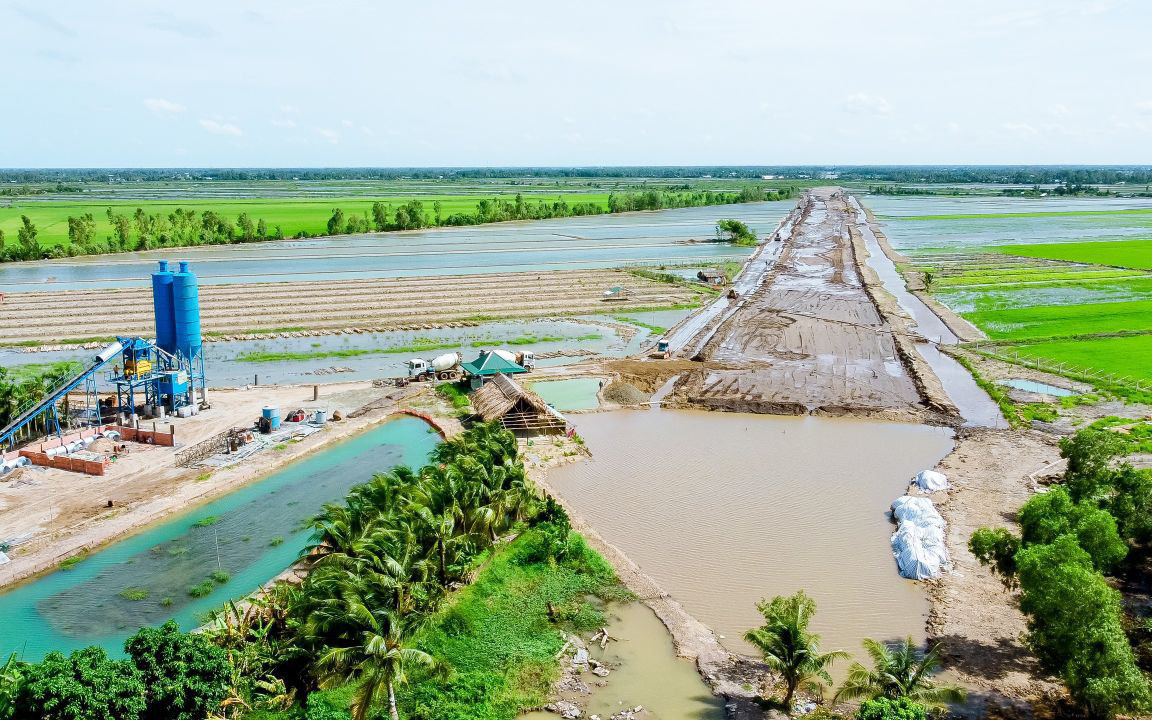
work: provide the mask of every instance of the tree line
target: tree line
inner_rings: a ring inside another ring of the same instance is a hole
[[[57,387],[76,374],[78,367],[73,363],[65,362],[55,364],[37,372],[21,377],[14,375],[8,368],[0,367],[0,428],[5,427],[31,406],[42,401],[51,390]],[[12,442],[17,442],[22,438],[40,437],[52,431],[49,414],[45,414],[26,426]],[[60,407],[62,425],[69,411],[68,398],[64,398]]]
[[[51,652],[41,663],[26,663],[12,657],[0,671],[0,720],[197,720],[241,717],[250,712],[298,709],[306,720],[348,720],[348,713],[307,699],[317,689],[345,686],[354,692],[351,717],[362,720],[386,711],[394,720],[400,716],[397,690],[414,676],[448,678],[452,669],[417,645],[417,634],[444,604],[450,590],[466,583],[483,553],[512,531],[529,533],[538,561],[562,562],[572,547],[567,515],[550,498],[541,500],[528,482],[515,437],[497,424],[478,424],[437,446],[423,468],[396,467],[351,490],[343,503],[326,505],[313,521],[314,537],[298,561],[306,574],[301,584],[279,583],[244,606],[229,604],[202,634],[180,633],[173,622],[158,629],[144,629],[125,642],[128,660],[111,660],[102,649],[91,647],[66,655]]]
[[[1152,707],[1152,691],[1146,671],[1152,663],[1152,626],[1134,610],[1126,611],[1121,594],[1114,586],[1128,574],[1141,574],[1152,543],[1152,473],[1115,460],[1130,451],[1129,440],[1110,430],[1086,429],[1060,441],[1061,455],[1068,461],[1061,481],[1046,492],[1034,495],[1019,511],[1019,535],[1001,527],[976,530],[968,543],[973,554],[1001,577],[1006,587],[1020,589],[1019,605],[1028,622],[1028,643],[1045,669],[1061,678],[1073,702],[1090,717],[1109,718],[1118,713],[1144,711]]]
[[[30,260],[190,246],[256,242],[284,239],[285,233],[280,225],[270,226],[265,220],[241,212],[234,221],[212,210],[197,211],[178,208],[168,213],[149,213],[139,207],[132,213],[115,212],[111,206],[104,212],[112,234],[98,237],[95,216],[90,213],[68,217],[68,242],[48,248],[41,246],[38,229],[29,217],[23,215],[14,243],[9,243],[4,231],[0,229],[0,262]],[[792,191],[747,188],[734,192],[650,190],[642,192],[610,194],[606,205],[593,202],[569,202],[564,199],[531,201],[518,194],[513,198],[479,199],[474,212],[445,214],[440,201],[433,201],[430,207],[420,200],[412,200],[394,207],[390,203],[374,202],[369,210],[361,213],[350,213],[335,207],[325,224],[326,235],[409,230],[446,226],[463,226],[515,220],[533,220],[601,214],[787,199]],[[303,238],[317,235],[299,230],[292,237]]]
[[[1047,184],[1068,180],[1072,182],[1107,184],[1122,182],[1142,184],[1152,182],[1152,165],[974,165],[962,166],[912,165],[838,166],[834,165],[792,165],[788,166],[647,166],[525,167],[289,168],[171,168],[111,169],[89,168],[50,169],[12,169],[0,171],[0,182],[32,183],[37,182],[128,182],[195,181],[199,182],[272,180],[280,181],[351,180],[427,180],[450,182],[459,179],[587,178],[728,179],[761,179],[765,177],[803,179],[827,177],[860,181],[949,183],[974,183]]]

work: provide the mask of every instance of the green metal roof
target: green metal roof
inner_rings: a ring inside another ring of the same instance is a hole
[[[513,362],[507,360],[494,352],[488,351],[481,351],[478,357],[473,362],[463,363],[462,367],[471,375],[482,376],[488,376],[500,374],[511,374],[527,372],[525,368]]]

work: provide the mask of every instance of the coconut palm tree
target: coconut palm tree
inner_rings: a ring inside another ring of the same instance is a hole
[[[790,597],[776,596],[771,601],[761,600],[756,607],[764,617],[765,625],[745,632],[744,639],[760,649],[766,665],[781,676],[786,686],[786,693],[783,701],[787,712],[791,713],[796,691],[802,687],[818,687],[821,681],[831,684],[832,680],[827,669],[837,660],[848,656],[842,651],[821,653],[819,636],[809,632],[807,628],[816,607],[814,602],[803,590]]]
[[[395,691],[396,686],[404,684],[411,669],[420,666],[439,673],[445,672],[442,664],[426,652],[410,646],[410,641],[425,616],[371,606],[361,595],[349,591],[340,607],[331,606],[327,609],[340,611],[339,623],[345,627],[344,637],[329,643],[316,664],[321,687],[331,687],[349,683],[357,683],[356,697],[352,709],[353,720],[366,720],[373,707],[381,705],[386,700],[392,720],[399,720]],[[319,617],[308,625],[321,631],[327,618]]]
[[[842,687],[835,694],[834,700],[887,698],[894,699],[907,698],[923,705],[939,707],[964,702],[966,695],[962,689],[951,686],[939,686],[933,683],[931,676],[941,665],[941,647],[939,643],[930,648],[927,653],[922,653],[912,639],[908,638],[903,642],[889,645],[870,639],[863,640],[863,646],[871,658],[873,666],[871,670],[857,662],[850,667],[848,677]]]

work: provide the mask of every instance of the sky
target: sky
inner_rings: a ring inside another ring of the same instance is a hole
[[[901,164],[1152,164],[1152,3],[1142,0],[948,0],[823,0],[816,2],[757,0],[584,0],[574,3],[504,0],[453,2],[254,1],[163,3],[150,0],[0,0],[0,167],[172,167]]]

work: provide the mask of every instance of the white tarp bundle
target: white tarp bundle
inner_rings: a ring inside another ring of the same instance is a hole
[[[11,560],[4,552],[0,551],[0,565],[7,564]]]
[[[920,580],[936,577],[949,568],[950,562],[944,538],[945,523],[929,499],[905,495],[897,499],[892,506],[893,514],[899,524],[891,539],[893,554],[896,559],[900,575],[905,578]]]
[[[919,473],[913,478],[913,482],[923,491],[930,492],[946,489],[948,486],[947,476],[942,473],[931,470],[924,470]]]

